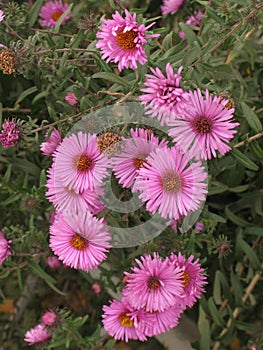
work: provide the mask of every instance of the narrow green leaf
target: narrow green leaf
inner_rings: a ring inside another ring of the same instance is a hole
[[[231,270],[230,278],[233,292],[234,292],[235,302],[237,306],[242,306],[243,304],[242,298],[243,296],[243,289],[239,279],[235,273]]]
[[[40,188],[45,186],[46,182],[47,178],[46,180],[46,176],[45,169],[42,169],[40,175],[39,186]]]
[[[15,103],[15,105],[19,104],[20,103],[28,96],[37,91],[38,91],[38,90],[36,86],[32,86],[34,87],[30,87],[29,89],[23,91]]]
[[[241,164],[247,168],[251,170],[256,171],[260,168],[259,167],[245,155],[237,149],[233,148],[231,154],[233,157],[235,159]]]
[[[217,15],[217,11],[209,6],[206,6],[206,10],[209,16],[210,17],[214,19],[214,20],[220,24],[225,24],[225,23],[224,19],[220,17]]]
[[[249,125],[254,132],[258,133],[262,132],[262,125],[258,117],[252,110],[245,102],[241,102],[241,106],[245,117]]]
[[[9,164],[7,169],[3,178],[3,181],[7,183],[9,182],[11,173],[12,165],[13,164]]]
[[[60,17],[57,22],[54,28],[54,32],[57,33],[58,33],[61,25],[63,21],[69,13],[70,13],[73,6],[73,4],[70,4],[66,10]]]
[[[192,26],[189,25],[182,22],[180,22],[179,25],[183,32],[185,33],[187,41],[191,44],[193,45],[195,41],[198,42],[199,42],[199,40],[198,38],[194,32],[191,28]]]
[[[213,296],[214,300],[217,305],[221,305],[222,304],[221,291],[220,273],[220,271],[219,270],[217,271],[216,272],[214,281],[213,290]]]
[[[1,203],[2,206],[6,206],[12,203],[16,202],[21,198],[21,194],[14,194],[12,195],[4,201],[2,202]]]
[[[237,247],[241,249],[248,258],[250,262],[252,267],[256,269],[260,267],[260,262],[255,252],[254,251],[247,242],[244,241],[241,236],[238,236],[237,240],[236,241]]]
[[[129,82],[124,78],[120,77],[113,73],[105,72],[99,72],[92,75],[93,80],[94,79],[104,79],[120,85],[126,87],[126,88],[130,86]]]
[[[252,235],[256,235],[261,236],[263,237],[263,228],[261,227],[247,227],[246,229],[245,227],[244,234]]]
[[[213,320],[218,326],[223,327],[225,326],[225,322],[218,310],[216,306],[212,297],[210,297],[208,301],[208,306],[210,314]]]
[[[211,338],[210,324],[203,309],[201,305],[199,307],[199,315],[198,326],[201,337],[200,342],[200,350],[211,350]]]
[[[38,19],[40,10],[43,4],[44,0],[37,0],[33,5],[28,13],[27,17],[28,19],[28,27],[29,29],[33,26],[37,19]]]
[[[229,206],[226,206],[225,209],[225,213],[229,220],[233,222],[235,224],[241,227],[246,227],[250,225],[250,223],[234,214],[229,208]]]
[[[255,156],[256,157],[261,160],[262,158],[263,160],[263,150],[262,148],[257,141],[254,141],[249,144],[252,152]]]

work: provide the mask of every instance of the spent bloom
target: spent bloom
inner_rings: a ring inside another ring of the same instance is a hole
[[[20,129],[17,124],[16,122],[12,121],[5,120],[5,121],[2,126],[2,130],[0,134],[0,141],[2,144],[4,148],[15,146],[20,137]]]
[[[199,220],[196,224],[195,229],[195,231],[197,234],[203,231],[204,227],[204,224],[200,221]]]
[[[99,283],[95,283],[91,285],[93,286],[91,287],[94,293],[97,294],[101,293],[101,287]]]
[[[207,193],[207,185],[205,181],[207,177],[205,170],[202,166],[201,162],[195,162],[189,163],[190,160],[187,155],[182,153],[179,147],[175,146],[171,148],[160,148],[155,150],[147,157],[147,161],[144,166],[140,170],[136,180],[137,189],[141,191],[139,198],[146,203],[146,209],[153,214],[157,212],[164,218],[178,220],[182,216],[186,216],[191,212],[196,211],[201,205],[204,200]]]
[[[49,137],[47,132],[45,136],[46,140],[46,141],[41,144],[40,147],[41,151],[44,155],[51,156],[57,148],[61,142],[61,136],[59,131],[55,128],[54,128],[51,133]]]
[[[46,263],[49,267],[53,269],[57,269],[61,266],[61,262],[59,260],[56,256],[49,256],[51,257],[47,257],[46,262]]]
[[[2,265],[3,261],[6,260],[11,253],[10,245],[12,241],[5,238],[4,233],[0,231],[0,265]]]
[[[25,336],[24,341],[28,342],[30,346],[31,345],[42,343],[51,338],[52,336],[48,331],[45,325],[43,324],[39,324],[25,333]]]
[[[3,11],[1,9],[0,11],[0,22],[2,22],[5,16]]]
[[[184,0],[163,0],[163,2],[161,6],[161,11],[163,15],[169,14],[173,14],[177,12],[183,4],[184,2]]]
[[[44,325],[49,326],[53,326],[57,319],[57,317],[56,313],[52,310],[49,310],[45,312],[42,316],[41,320]]]
[[[155,23],[153,23],[146,27],[142,24],[138,24],[136,18],[136,14],[130,14],[128,10],[125,10],[125,19],[117,12],[111,16],[113,19],[108,20],[103,18],[100,20],[104,23],[99,28],[100,31],[96,35],[99,40],[95,46],[100,49],[102,54],[102,59],[106,59],[106,63],[111,62],[118,63],[118,68],[120,72],[125,68],[129,68],[136,69],[138,62],[143,65],[147,62],[147,58],[144,47],[147,42],[147,39],[156,37],[160,34],[150,34],[146,35],[146,31]]]
[[[50,228],[50,247],[63,263],[75,269],[81,269],[85,271],[98,267],[101,262],[106,259],[106,254],[111,246],[109,242],[111,238],[107,228],[104,226],[104,219],[98,219],[87,212],[85,213],[71,214],[63,216],[62,214],[58,214],[53,225]]]
[[[54,1],[49,1],[44,4],[41,9],[40,12],[39,16],[41,17],[40,23],[43,27],[47,27],[54,28],[56,24],[59,19],[67,9],[68,8],[68,4],[67,2],[63,3],[62,0],[56,0]],[[71,13],[69,13],[64,19],[61,24],[64,24],[70,19],[71,15]]]
[[[146,112],[151,118],[156,117],[161,124],[162,125],[168,122],[171,117],[175,117],[179,113],[180,113],[185,106],[185,102],[187,102],[188,93],[179,87],[182,78],[181,74],[183,67],[180,67],[175,74],[170,63],[166,64],[166,77],[158,67],[154,70],[151,66],[150,68],[153,74],[146,74],[146,80],[143,84],[147,87],[140,90],[143,94],[140,96],[141,104],[145,106]]]
[[[201,19],[203,15],[201,11],[197,11],[199,12],[195,12],[194,15],[190,16],[186,21],[185,24],[196,26],[199,26]],[[182,31],[180,31],[179,34],[180,38],[184,40],[186,39],[186,36],[184,32]]]
[[[65,101],[69,103],[72,106],[76,105],[78,102],[78,100],[74,93],[68,93],[65,98]]]
[[[146,312],[162,311],[174,305],[181,294],[183,290],[182,279],[182,274],[179,269],[172,266],[167,259],[163,261],[155,252],[153,258],[149,255],[142,256],[140,262],[139,258],[135,260],[139,267],[132,267],[132,273],[125,272],[126,276],[128,276],[126,286],[123,291],[123,295],[127,298],[131,305],[137,309],[143,308]]]
[[[167,132],[173,139],[173,141],[179,144],[182,149],[186,152],[188,151],[190,157],[194,157],[197,159],[210,159],[217,156],[216,150],[222,155],[223,155],[232,149],[228,144],[237,132],[238,131],[233,129],[240,124],[237,122],[232,122],[234,112],[234,108],[226,108],[228,101],[218,96],[212,97],[207,89],[204,97],[199,89],[189,93],[189,100],[186,109],[181,113],[179,117],[169,121],[169,126],[173,127]]]

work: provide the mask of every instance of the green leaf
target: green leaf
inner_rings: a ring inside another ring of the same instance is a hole
[[[199,40],[195,33],[194,32],[191,28],[192,26],[189,25],[182,22],[180,22],[179,25],[183,32],[185,33],[187,41],[191,44],[192,44],[193,46],[194,42],[199,42]]]
[[[200,350],[211,350],[211,337],[210,324],[203,309],[201,305],[199,307],[199,313],[198,328],[201,336],[200,343]]]
[[[242,286],[240,282],[240,280],[236,274],[231,270],[231,273],[230,278],[233,291],[234,292],[235,302],[237,306],[242,306],[243,304],[242,298],[243,296],[243,290]]]
[[[241,102],[241,106],[245,117],[249,125],[254,132],[258,133],[262,132],[262,125],[258,117],[257,116],[245,102]]]
[[[245,227],[244,234],[252,235],[256,235],[261,236],[263,237],[263,228],[261,227],[247,227],[246,229]]]
[[[38,91],[38,90],[36,86],[32,86],[34,87],[30,87],[29,89],[23,91],[15,103],[15,105],[19,104],[20,103],[28,96],[37,91]]]
[[[254,251],[247,242],[244,241],[240,235],[237,238],[236,242],[237,248],[240,248],[248,258],[250,262],[252,267],[256,269],[260,267],[260,262],[255,252]]]
[[[40,188],[45,186],[47,180],[46,177],[45,169],[42,169],[40,175],[39,186]]]
[[[222,316],[219,312],[216,306],[212,297],[210,297],[208,301],[208,306],[210,314],[214,322],[219,326],[223,328],[225,326],[225,322]]]
[[[57,22],[54,28],[54,32],[57,33],[58,33],[61,25],[63,21],[69,13],[70,13],[73,6],[73,4],[70,4],[66,10],[60,17]]]
[[[226,206],[225,209],[225,213],[229,220],[233,222],[235,224],[241,227],[246,227],[250,225],[250,223],[234,214],[229,208],[229,206]]]
[[[104,79],[120,85],[125,87],[126,88],[130,87],[130,83],[124,78],[120,77],[113,73],[105,72],[99,72],[92,75],[93,80],[94,79]]]
[[[221,305],[222,304],[221,291],[221,286],[220,275],[221,271],[217,270],[219,271],[216,271],[214,282],[213,289],[213,296],[214,300],[217,305]]]
[[[43,4],[44,0],[37,0],[33,5],[28,13],[28,17],[27,15],[28,21],[28,27],[29,29],[33,26],[37,19],[38,19],[40,10]]]
[[[206,10],[209,16],[210,17],[214,19],[214,20],[220,24],[224,24],[225,26],[225,22],[224,19],[220,17],[217,15],[217,11],[214,9],[208,6],[206,6]]]
[[[4,201],[1,202],[2,207],[3,206],[6,206],[12,203],[16,202],[21,198],[22,194],[14,194],[12,195]]]
[[[262,148],[257,141],[252,141],[254,142],[250,142],[250,147],[252,152],[255,156],[256,157],[261,160],[262,158],[263,160],[263,150]]]
[[[238,150],[234,148],[233,148],[231,153],[231,157],[232,155],[234,159],[235,159],[241,164],[247,168],[253,171],[257,171],[259,168],[255,163],[248,158],[248,157]]]
[[[11,173],[12,165],[13,164],[9,164],[7,169],[3,178],[3,181],[7,183],[9,182]]]

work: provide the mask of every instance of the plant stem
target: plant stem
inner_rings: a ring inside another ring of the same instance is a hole
[[[259,133],[251,137],[246,140],[242,141],[232,147],[237,148],[238,148],[242,146],[246,145],[246,144],[251,142],[262,137],[263,137],[263,132]]]

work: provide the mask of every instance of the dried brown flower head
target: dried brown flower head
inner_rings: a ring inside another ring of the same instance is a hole
[[[17,61],[15,53],[11,50],[7,49],[5,49],[1,51],[0,56],[0,68],[3,72],[3,74],[11,74],[16,72],[16,69]]]
[[[121,140],[120,136],[116,133],[109,132],[105,132],[98,136],[97,140],[97,144],[98,148],[101,153],[105,152],[106,153],[113,153],[115,150],[116,152],[116,144]]]

